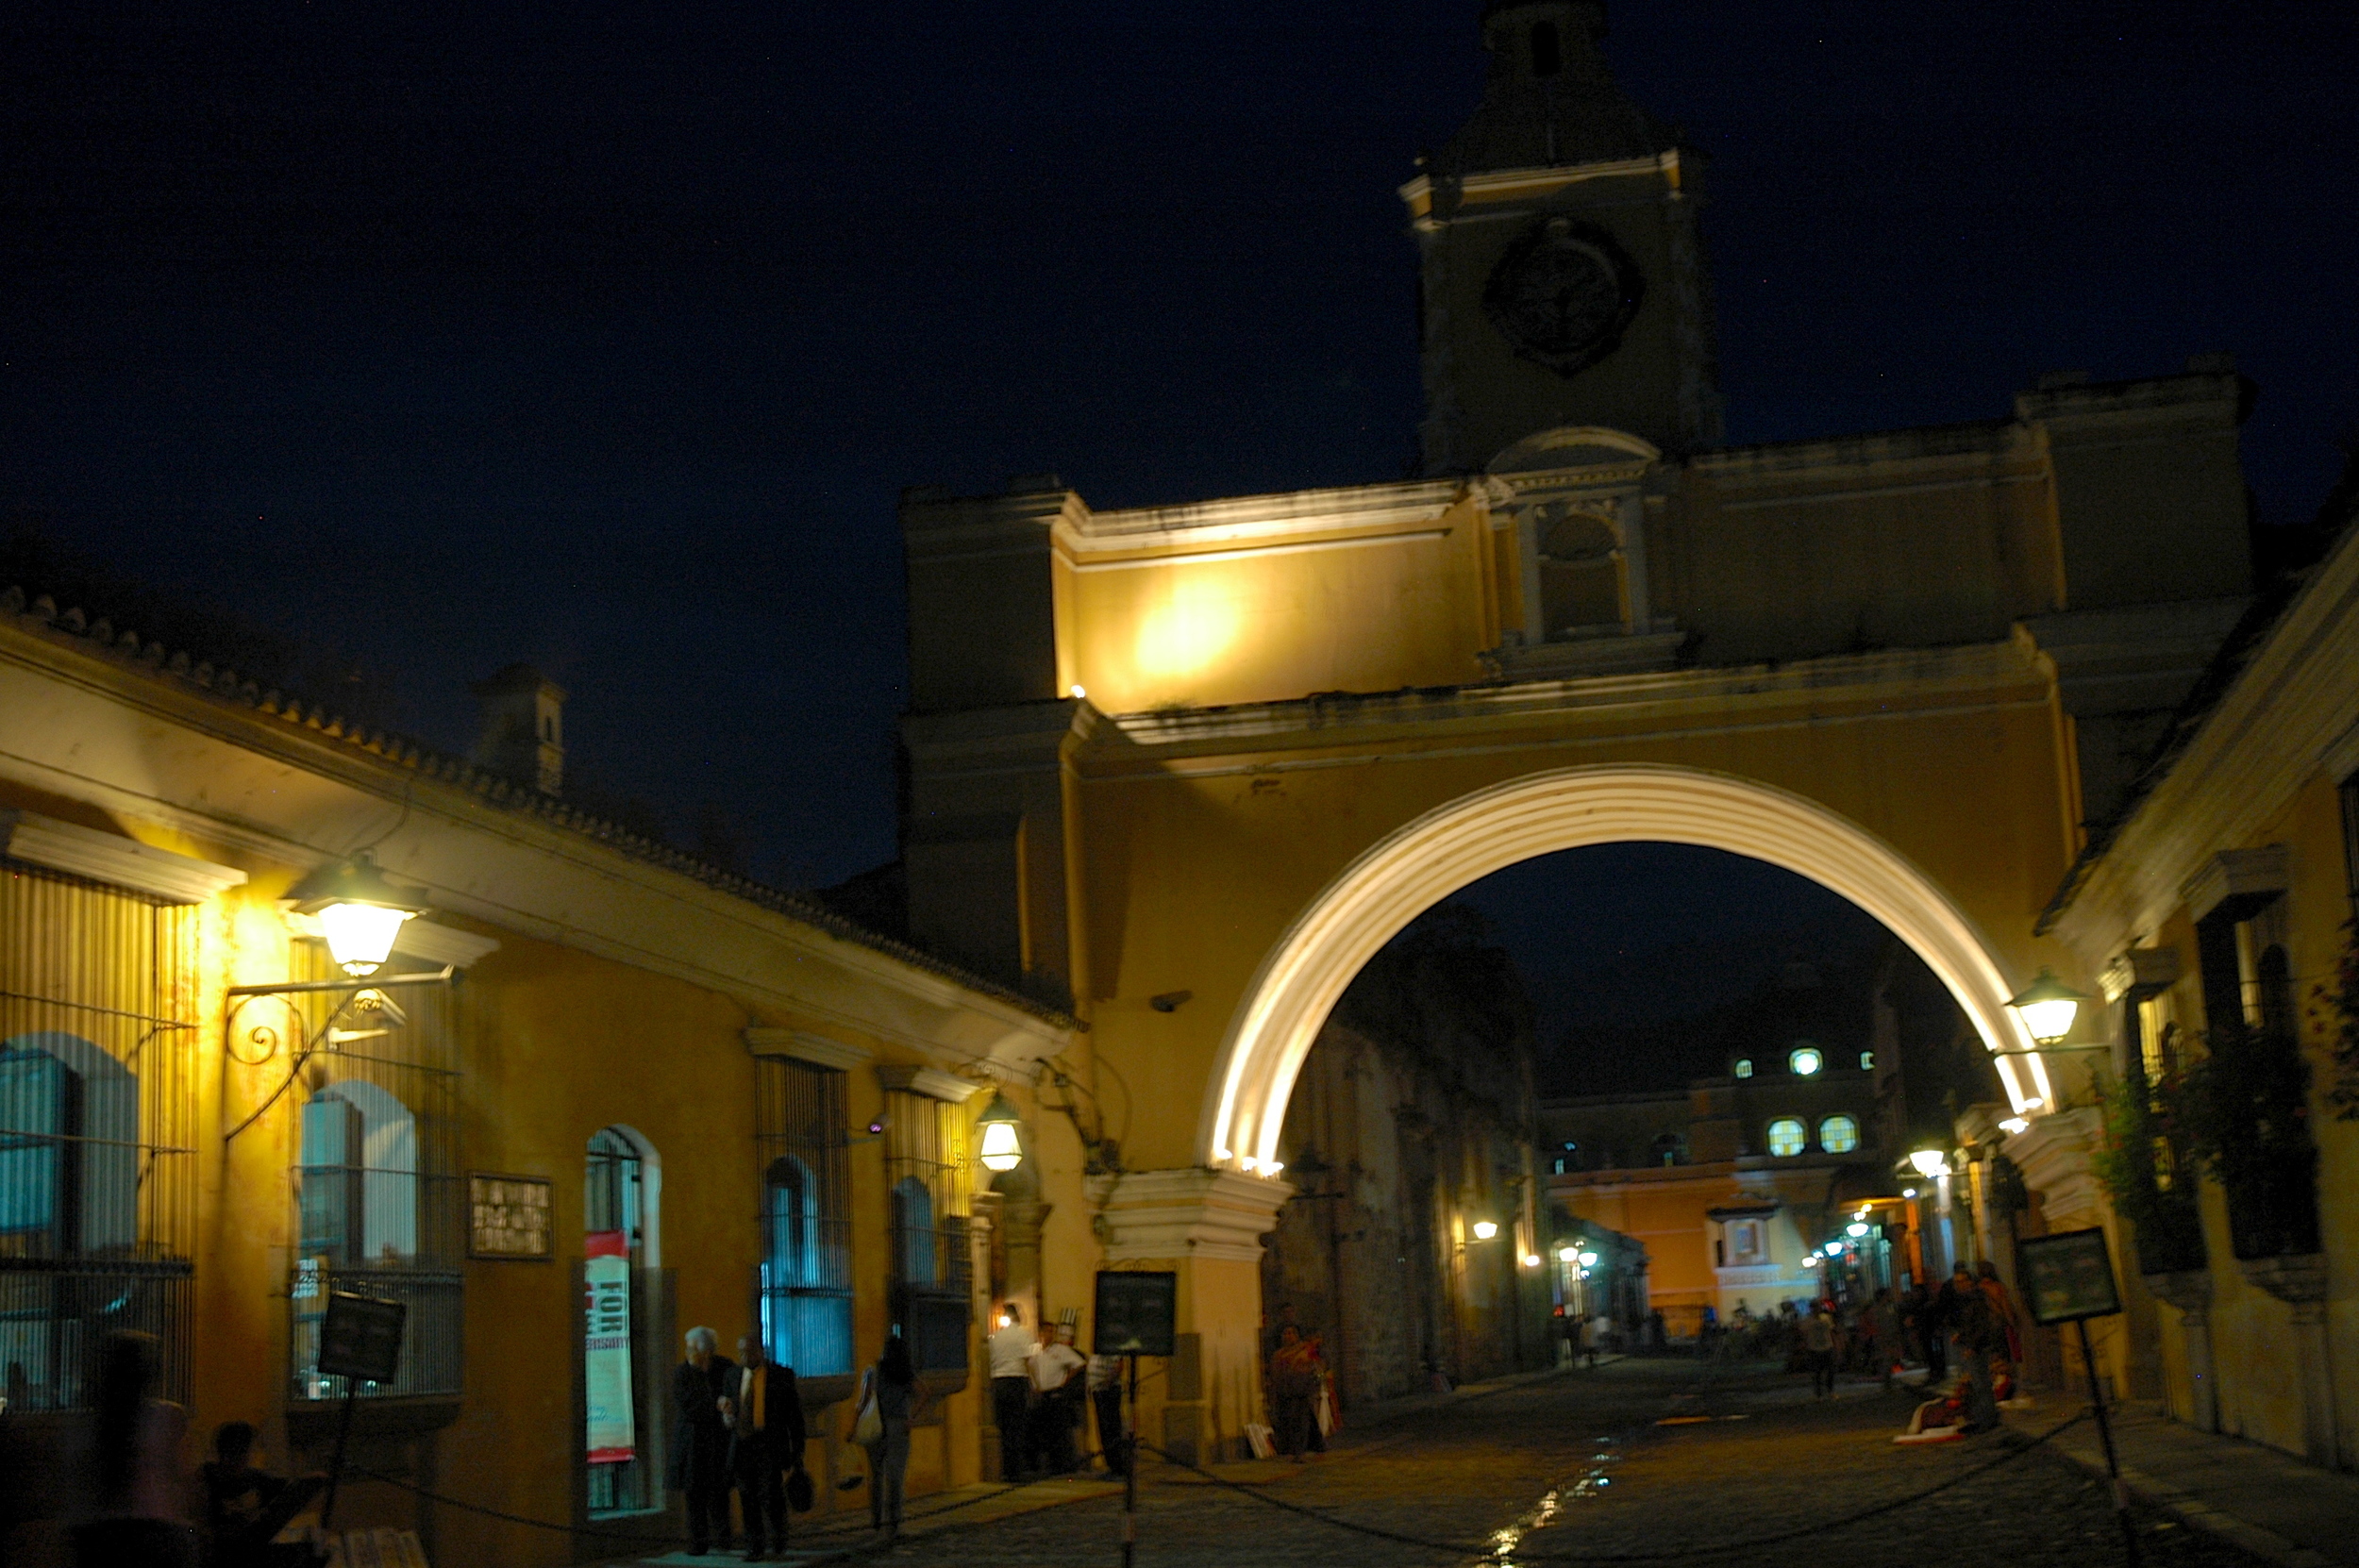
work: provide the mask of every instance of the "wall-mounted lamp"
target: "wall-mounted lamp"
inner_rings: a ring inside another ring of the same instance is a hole
[[[1556,1256],[1561,1261],[1568,1263],[1577,1262],[1579,1256],[1578,1249],[1570,1246],[1560,1248]]]
[[[1486,1219],[1475,1221],[1472,1226],[1472,1233],[1478,1241],[1490,1241],[1497,1235],[1499,1227],[1496,1222]]]
[[[1948,1164],[1944,1151],[1932,1148],[1915,1150],[1909,1157],[1909,1162],[1921,1177],[1931,1179],[1948,1173]]]
[[[2028,1130],[2029,1123],[2027,1119],[2018,1116],[2002,1119],[1998,1125],[2000,1129],[2010,1135],[2018,1135]]]
[[[1865,1223],[1855,1221],[1845,1226],[1846,1235],[1856,1240],[1866,1237],[1871,1227]]]
[[[323,865],[305,877],[285,896],[298,912],[316,915],[334,961],[356,979],[372,975],[386,961],[403,925],[427,909],[423,890],[398,885],[386,877],[364,849],[343,860]]]
[[[1148,1004],[1153,1010],[1167,1014],[1176,1012],[1180,1007],[1193,998],[1192,991],[1180,990],[1158,994],[1150,997]]]
[[[2018,1015],[2032,1040],[2042,1045],[2051,1045],[2066,1037],[2072,1030],[2081,1004],[2088,999],[2087,995],[2063,984],[2044,966],[2036,979],[2006,1005]]]
[[[1525,1254],[1521,1260],[1522,1266],[1529,1269],[1539,1267],[1543,1260],[1537,1253]]]
[[[1598,1259],[1598,1255],[1591,1251],[1584,1251],[1579,1254],[1579,1262],[1584,1268],[1594,1267]]]
[[[1002,1093],[995,1092],[993,1098],[977,1121],[982,1135],[979,1153],[979,1162],[987,1169],[996,1173],[1012,1171],[1021,1164],[1023,1158],[1019,1133],[1020,1116]]]

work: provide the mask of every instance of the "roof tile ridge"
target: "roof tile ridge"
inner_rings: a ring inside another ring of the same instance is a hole
[[[28,598],[21,585],[0,586],[0,613],[53,639],[69,640],[152,679],[173,682],[319,732],[430,778],[450,782],[483,799],[544,818],[627,856],[680,873],[721,891],[994,997],[1060,1026],[1079,1030],[1087,1026],[1065,1010],[891,936],[878,932],[803,894],[761,883],[555,796],[541,793],[410,736],[372,728],[274,687],[269,688],[185,650],[168,650],[126,628],[118,635],[105,615],[93,623],[78,606],[60,610],[46,592]]]

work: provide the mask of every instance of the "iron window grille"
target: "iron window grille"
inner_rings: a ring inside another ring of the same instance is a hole
[[[758,1324],[770,1355],[804,1378],[849,1375],[854,1369],[846,1084],[845,1073],[783,1058],[757,1058],[757,1156],[761,1176],[761,1261],[758,1266]]]
[[[339,1290],[403,1302],[407,1309],[398,1372],[393,1383],[362,1385],[362,1397],[456,1396],[460,1389],[460,1336],[466,1196],[459,1167],[457,1101],[464,992],[457,984],[401,988],[393,1007],[354,1012],[327,1030],[316,1053],[302,1067],[297,1149],[292,1178],[298,1243],[290,1283],[289,1399],[302,1405],[342,1398],[345,1380],[317,1372],[319,1337],[328,1293]],[[321,942],[292,943],[295,979],[341,978]],[[319,1029],[340,998],[335,992],[288,996],[307,1033]]]
[[[160,1343],[162,1394],[185,1402],[191,1375],[195,1173],[195,1054],[204,1034],[193,1017],[199,910],[78,878],[0,859],[0,1378],[9,1412],[84,1410],[94,1402],[94,1359],[105,1335],[119,1328],[150,1333]]]
[[[971,1182],[963,1116],[951,1105],[912,1092],[895,1090],[886,1094],[885,1171],[890,1203],[892,1309],[920,1372],[963,1372],[967,1370],[972,1264],[969,1238]]]

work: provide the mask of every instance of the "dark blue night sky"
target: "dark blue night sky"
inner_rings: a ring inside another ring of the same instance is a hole
[[[413,730],[454,748],[470,738],[465,682],[521,657],[568,685],[572,767],[606,791],[651,798],[683,832],[705,802],[737,819],[756,875],[793,885],[830,881],[893,855],[891,730],[905,691],[895,492],[916,481],[988,489],[1012,474],[1054,469],[1100,506],[1391,478],[1405,471],[1418,411],[1412,254],[1393,189],[1475,103],[1481,71],[1473,4],[942,5],[884,8],[301,6],[227,12],[28,5],[1,24],[0,508],[59,540],[267,626],[345,647],[392,684]],[[2304,520],[2324,495],[2359,408],[2359,117],[2351,113],[2354,51],[2331,5],[2022,4],[1939,7],[1619,0],[1608,49],[1627,88],[1712,155],[1708,216],[1732,441],[1996,416],[2043,370],[2146,375],[2226,348],[2262,387],[2247,450],[2264,518]]]

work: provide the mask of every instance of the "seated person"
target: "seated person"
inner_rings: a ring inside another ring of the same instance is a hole
[[[242,1420],[221,1425],[214,1437],[215,1458],[200,1466],[208,1561],[215,1568],[259,1568],[276,1560],[272,1545],[276,1537],[325,1488],[325,1476],[310,1476],[291,1482],[268,1474],[252,1463],[256,1428]],[[293,1561],[309,1562],[310,1556],[308,1545],[278,1553]]]

